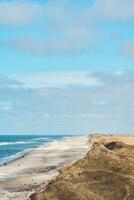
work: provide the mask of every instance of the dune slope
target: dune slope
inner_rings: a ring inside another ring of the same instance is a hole
[[[89,139],[93,144],[92,150],[88,152],[86,156],[82,159],[78,161],[70,167],[66,167],[61,170],[60,174],[56,180],[52,182],[42,191],[32,195],[30,200],[113,200],[134,200],[134,148],[133,144],[134,140],[134,137],[129,138],[117,137],[112,137],[94,136]]]

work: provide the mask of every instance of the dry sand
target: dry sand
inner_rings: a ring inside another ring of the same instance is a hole
[[[26,200],[30,194],[40,189],[45,187],[49,181],[55,178],[58,174],[59,169],[67,165],[71,165],[76,161],[82,158],[88,152],[90,148],[90,144],[88,142],[88,137],[84,136],[79,136],[77,137],[70,137],[63,139],[65,140],[51,142],[47,147],[38,148],[32,151],[28,154],[23,157],[16,160],[10,163],[5,166],[0,167],[0,200]]]

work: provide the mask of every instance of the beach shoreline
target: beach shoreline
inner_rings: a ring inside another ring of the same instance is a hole
[[[18,158],[8,163],[4,166],[0,166],[0,200],[7,200],[11,199],[18,200],[26,200],[31,194],[44,187],[59,174],[59,170],[65,166],[71,165],[78,160],[84,157],[90,148],[90,144],[88,142],[89,139],[88,136],[73,136],[69,137],[65,137],[63,140],[55,141],[51,142],[46,146],[39,147],[29,152],[20,158]]]

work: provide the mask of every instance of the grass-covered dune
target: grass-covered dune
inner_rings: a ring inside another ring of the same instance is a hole
[[[70,167],[66,167],[61,170],[60,174],[56,180],[51,182],[44,190],[37,193],[31,196],[31,200],[134,200],[134,145],[134,137],[114,136],[92,136],[89,141],[93,144],[92,148],[84,158],[78,161]]]

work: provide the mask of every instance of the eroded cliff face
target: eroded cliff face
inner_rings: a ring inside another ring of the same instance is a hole
[[[70,167],[66,167],[61,170],[60,174],[57,178],[57,180],[53,181],[42,191],[35,194],[31,196],[31,200],[134,200],[134,146],[127,142],[123,143],[124,142],[123,138],[121,139],[118,138],[118,141],[111,137],[109,139],[103,138],[100,136],[95,137],[91,138],[91,142],[93,142],[93,146],[91,151],[82,159],[78,161]],[[134,142],[134,137],[132,137],[131,142]]]

